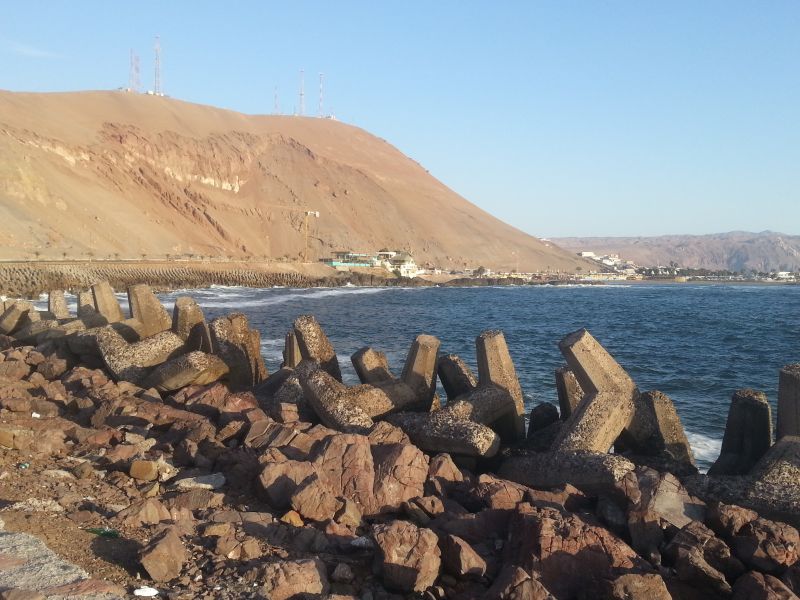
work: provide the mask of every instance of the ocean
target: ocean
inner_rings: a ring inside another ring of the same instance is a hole
[[[393,371],[399,375],[409,346],[418,333],[436,335],[442,342],[441,353],[457,353],[475,370],[475,337],[485,329],[503,330],[529,408],[541,402],[557,403],[553,371],[564,362],[556,346],[562,336],[585,326],[627,370],[642,391],[659,390],[673,399],[700,467],[705,470],[718,456],[731,394],[745,386],[766,392],[775,412],[779,368],[800,359],[800,286],[742,285],[694,285],[690,283],[572,286],[535,286],[480,288],[369,288],[258,289],[222,287],[166,293],[158,296],[170,310],[178,295],[192,295],[203,308],[208,319],[234,311],[244,312],[262,335],[262,350],[270,373],[280,366],[284,337],[295,317],[308,313],[316,316],[334,345],[347,383],[358,382],[348,356],[367,344],[386,353]]]

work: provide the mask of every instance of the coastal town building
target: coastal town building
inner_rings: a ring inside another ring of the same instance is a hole
[[[331,257],[320,259],[320,262],[341,270],[347,270],[354,267],[373,268],[382,268],[397,273],[403,277],[415,277],[426,272],[419,268],[410,252],[383,249],[376,253],[355,252],[350,250],[333,251]]]

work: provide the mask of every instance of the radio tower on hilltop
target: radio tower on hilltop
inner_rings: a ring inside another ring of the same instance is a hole
[[[274,88],[274,99],[273,114],[278,115],[280,112],[279,100],[278,93],[278,88],[276,85]]]
[[[302,68],[300,71],[300,80],[299,103],[299,115],[302,116],[304,115],[304,107],[305,109],[304,100],[304,71]]]
[[[161,55],[160,36],[156,36],[154,46],[155,59],[154,66],[154,95],[162,95],[161,82]]]
[[[140,64],[139,57],[131,48],[130,55],[130,61],[129,80],[128,87],[131,92],[139,92],[140,86]]]

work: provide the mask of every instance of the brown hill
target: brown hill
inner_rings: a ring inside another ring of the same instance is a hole
[[[673,261],[683,267],[717,270],[769,272],[774,271],[800,271],[800,237],[767,231],[759,233],[736,232],[702,235],[672,235],[652,237],[566,238],[556,238],[552,241],[571,251],[592,251],[598,254],[617,254],[642,266],[668,265]]]
[[[311,261],[336,249],[374,251],[384,247],[411,250],[419,263],[430,262],[447,268],[482,265],[503,270],[571,270],[585,265],[575,256],[513,228],[466,201],[388,143],[356,127],[327,119],[281,116],[252,116],[162,97],[116,92],[93,92],[44,94],[0,92],[0,258],[163,257],[168,254],[298,259],[305,250],[303,210],[320,211],[320,219],[309,219]]]

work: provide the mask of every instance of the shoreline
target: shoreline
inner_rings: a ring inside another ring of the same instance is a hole
[[[795,282],[767,281],[725,281],[657,279],[611,281],[562,279],[559,275],[550,280],[528,281],[520,278],[498,277],[481,278],[453,276],[449,279],[444,275],[403,278],[381,270],[363,269],[340,271],[319,263],[264,263],[201,261],[146,261],[119,260],[112,261],[0,261],[0,295],[8,297],[34,298],[53,289],[61,289],[74,292],[87,288],[99,281],[108,281],[113,287],[121,289],[137,283],[145,283],[158,291],[207,288],[216,285],[237,286],[255,288],[285,287],[302,288],[355,286],[360,287],[488,287],[553,285],[558,286],[680,285],[724,285],[771,286],[800,285]]]

